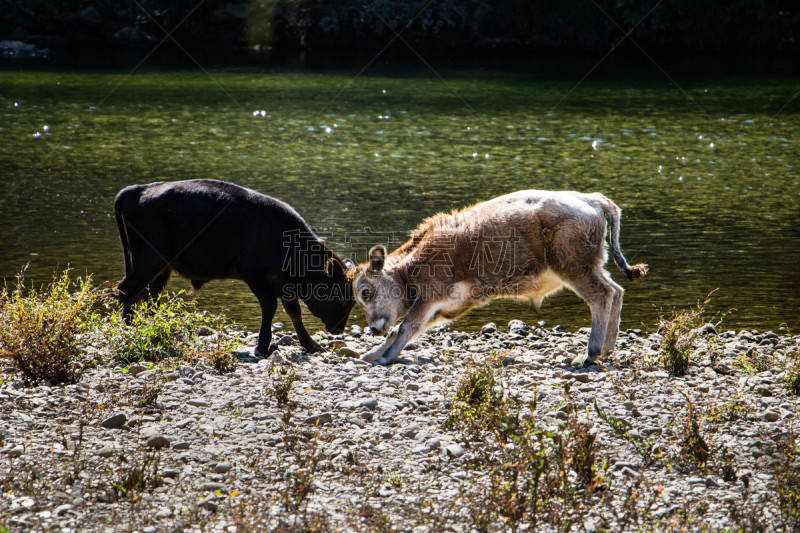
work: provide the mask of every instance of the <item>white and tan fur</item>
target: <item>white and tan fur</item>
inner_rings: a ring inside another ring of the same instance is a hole
[[[613,281],[604,267],[607,260],[605,236],[608,216],[612,254],[617,265],[633,280],[645,276],[647,265],[629,266],[619,248],[620,209],[603,194],[528,190],[509,194],[448,214],[439,214],[425,220],[407,242],[388,256],[382,244],[372,247],[368,262],[360,265],[348,264],[356,302],[364,311],[373,334],[384,335],[400,316],[407,315],[402,323],[391,331],[382,345],[362,356],[362,360],[384,364],[392,363],[411,340],[435,324],[454,320],[468,311],[497,298],[512,298],[528,301],[537,309],[546,297],[564,287],[571,289],[588,303],[592,313],[592,327],[585,364],[591,364],[598,355],[610,353],[614,348],[618,331],[624,289]]]

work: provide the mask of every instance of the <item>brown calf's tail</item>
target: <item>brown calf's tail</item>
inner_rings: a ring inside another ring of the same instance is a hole
[[[611,201],[607,199],[607,203],[603,206],[605,213],[608,217],[612,256],[617,265],[627,276],[629,280],[636,280],[644,277],[648,271],[648,264],[640,263],[632,266],[628,264],[620,248],[619,241],[620,221],[621,211],[619,207]]]

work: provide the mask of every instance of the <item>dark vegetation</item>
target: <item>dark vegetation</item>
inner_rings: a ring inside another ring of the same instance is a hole
[[[89,47],[115,41],[121,48],[139,44],[150,48],[171,33],[163,46],[193,48],[202,46],[231,51],[253,48],[260,50],[380,50],[391,41],[405,50],[405,41],[417,51],[465,52],[495,50],[510,51],[555,50],[605,52],[618,47],[635,50],[639,45],[650,52],[709,51],[763,52],[796,49],[800,22],[800,5],[790,0],[674,0],[637,2],[628,0],[589,0],[582,2],[507,0],[496,2],[469,0],[256,0],[234,2],[182,0],[100,1],[0,0],[0,39],[21,39],[57,49],[63,46]],[[623,38],[630,30],[630,39]]]

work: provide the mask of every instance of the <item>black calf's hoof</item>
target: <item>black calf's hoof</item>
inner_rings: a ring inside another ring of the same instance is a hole
[[[254,349],[254,356],[257,357],[264,358],[269,356],[273,354],[278,348],[277,344],[272,343],[265,353],[258,347]]]
[[[315,353],[324,351],[322,347],[318,344],[317,343],[313,343],[313,344],[306,346],[302,346],[305,351],[309,353]]]

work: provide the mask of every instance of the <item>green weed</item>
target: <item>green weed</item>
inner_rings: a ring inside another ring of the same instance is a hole
[[[182,350],[181,357],[194,364],[199,361],[203,361],[220,373],[227,373],[235,371],[239,362],[233,351],[237,341],[233,339],[217,333],[210,342],[206,342],[202,344],[197,344],[183,345]]]
[[[114,473],[115,480],[111,484],[116,498],[125,498],[132,503],[139,501],[141,492],[149,492],[162,485],[163,481],[159,473],[160,451],[142,450],[133,454],[130,460],[125,456],[120,456],[120,465]]]
[[[471,439],[474,457],[469,463],[486,472],[462,498],[473,527],[479,531],[489,531],[501,522],[509,531],[515,531],[525,523],[536,531],[540,524],[554,526],[556,530],[566,530],[580,522],[580,510],[596,484],[596,451],[595,436],[590,430],[589,424],[580,422],[574,408],[566,410],[567,422],[556,431],[537,427],[532,416],[522,415],[526,404],[505,390],[496,374],[497,369],[489,363],[477,363],[461,380],[455,391],[453,407],[444,426],[462,429],[466,438]],[[536,406],[532,401],[528,406],[532,415]]]
[[[271,383],[270,391],[279,405],[285,405],[289,403],[290,394],[292,385],[297,378],[296,372],[290,362],[281,362],[272,366],[269,372]]]
[[[697,411],[688,395],[684,393],[687,403],[687,413],[683,425],[683,435],[680,442],[681,450],[681,455],[701,468],[705,467],[711,455],[711,450],[700,429],[700,421]]]
[[[511,396],[499,385],[492,360],[482,362],[475,362],[473,367],[458,383],[453,398],[453,407],[445,424],[446,428],[461,429],[468,440],[482,441],[487,434],[492,434],[504,443],[522,427],[520,418],[524,403],[515,396]],[[536,405],[531,405],[529,410],[533,411]]]
[[[793,431],[790,431],[788,437],[777,441],[778,455],[781,459],[775,467],[775,477],[774,482],[777,495],[777,506],[786,531],[800,532],[800,446]]]
[[[784,379],[784,386],[789,392],[795,395],[800,395],[800,349],[796,348],[786,353],[786,375]]]
[[[695,348],[696,341],[701,334],[701,327],[705,321],[704,316],[705,308],[710,301],[711,294],[704,301],[696,303],[695,308],[679,312],[674,309],[669,317],[660,317],[658,331],[661,337],[658,349],[660,361],[666,370],[672,374],[678,376],[685,375],[689,368]]]

